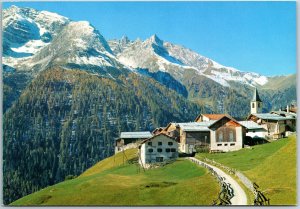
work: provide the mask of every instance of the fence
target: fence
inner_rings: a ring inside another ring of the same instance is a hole
[[[209,170],[210,174],[214,176],[217,180],[219,183],[221,187],[221,191],[219,192],[218,199],[214,200],[213,201],[212,205],[231,205],[231,199],[232,199],[234,195],[234,191],[231,186],[230,183],[226,183],[224,180],[226,179],[218,174],[212,167],[207,164],[200,161],[196,160],[192,158],[189,158],[191,161]]]
[[[235,175],[254,195],[254,205],[270,205],[270,199],[266,197],[265,196],[263,193],[258,190],[259,186],[255,183],[251,182],[246,176],[237,170],[226,166],[214,161],[207,158],[204,158],[203,162],[204,161],[208,163],[216,166],[222,169],[228,173],[232,175]]]

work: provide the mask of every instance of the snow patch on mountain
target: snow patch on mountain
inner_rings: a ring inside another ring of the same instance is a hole
[[[48,44],[60,31],[69,21],[69,19],[52,12],[44,11],[38,11],[34,9],[30,8],[22,8],[14,6],[10,6],[12,7],[3,10],[3,57],[13,57],[18,59],[34,55],[36,53],[42,48],[48,45]]]
[[[28,53],[33,55],[34,54],[37,52],[43,47],[49,44],[47,43],[46,43],[40,40],[31,40],[29,41],[23,45],[19,47],[15,48],[12,47],[11,49],[15,52],[22,53]]]

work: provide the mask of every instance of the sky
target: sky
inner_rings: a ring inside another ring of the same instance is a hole
[[[96,27],[107,40],[119,38],[125,35],[132,40],[139,38],[144,40],[155,34],[163,40],[184,46],[223,65],[236,68],[243,71],[255,72],[269,76],[296,73],[296,2],[257,2],[252,2],[45,2],[5,2],[2,6],[3,10],[12,5],[30,7],[39,10],[45,10],[65,16],[75,21],[86,20]]]

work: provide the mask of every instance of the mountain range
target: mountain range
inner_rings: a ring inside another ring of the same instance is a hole
[[[55,13],[11,6],[3,11],[3,80],[4,138],[3,148],[4,176],[4,203],[6,204],[46,186],[59,182],[69,175],[77,175],[100,160],[109,156],[113,153],[114,140],[121,131],[152,130],[156,127],[163,126],[172,121],[192,121],[200,112],[211,113],[226,113],[239,118],[246,117],[250,110],[249,103],[252,97],[254,87],[258,88],[264,104],[264,112],[279,108],[296,101],[296,75],[268,77],[251,72],[244,72],[231,67],[224,66],[185,47],[161,40],[156,34],[145,40],[130,40],[125,36],[118,40],[106,40],[96,28],[87,21],[76,22]]]

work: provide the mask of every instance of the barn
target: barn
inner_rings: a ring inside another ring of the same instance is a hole
[[[208,128],[212,131],[210,132],[211,140],[211,148],[210,146],[211,152],[220,151],[225,151],[223,152],[239,150],[244,147],[244,139],[246,132],[246,127],[245,127],[237,121],[226,114],[225,116],[211,124]]]

